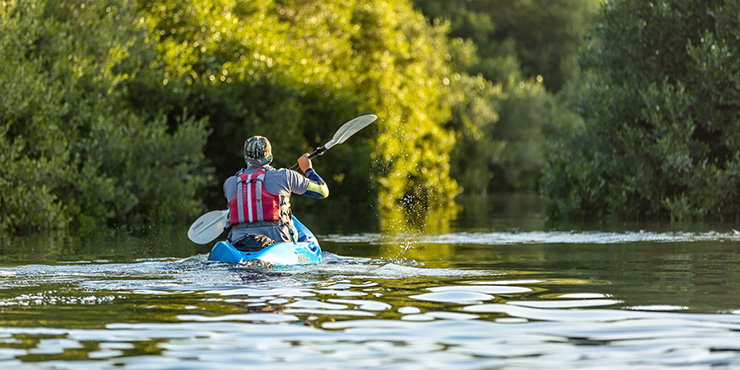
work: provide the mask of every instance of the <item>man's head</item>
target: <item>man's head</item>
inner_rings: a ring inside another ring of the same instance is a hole
[[[271,146],[267,138],[260,136],[253,136],[246,140],[244,146],[244,157],[245,161],[249,166],[258,167],[271,163],[272,159]]]

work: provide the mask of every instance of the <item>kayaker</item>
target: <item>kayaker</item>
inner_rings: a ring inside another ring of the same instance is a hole
[[[244,160],[248,166],[225,180],[223,190],[229,205],[229,229],[228,239],[239,250],[257,250],[276,242],[289,241],[297,241],[297,232],[291,219],[290,199],[291,193],[322,199],[328,196],[329,190],[325,182],[315,171],[307,153],[298,158],[299,166],[304,175],[288,169],[275,169],[269,165],[273,160],[270,142],[264,136],[253,136],[246,140],[244,146]]]

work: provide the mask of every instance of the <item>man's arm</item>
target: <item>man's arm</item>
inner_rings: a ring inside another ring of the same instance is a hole
[[[318,199],[323,199],[328,197],[329,193],[328,187],[323,179],[310,167],[305,173],[306,177],[310,180],[310,182],[306,191],[303,195]]]
[[[307,190],[303,195],[318,199],[323,199],[329,196],[329,189],[325,182],[313,169],[311,161],[308,157],[308,154],[305,154],[298,159],[299,166],[309,180],[309,184]]]
[[[236,196],[237,180],[236,176],[232,176],[228,178],[224,181],[223,188],[224,195],[227,201],[227,202],[231,200]]]

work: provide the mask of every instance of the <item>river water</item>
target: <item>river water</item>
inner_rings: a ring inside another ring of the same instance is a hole
[[[206,262],[208,248],[195,246],[179,233],[153,233],[151,238],[80,242],[63,248],[48,240],[36,239],[0,245],[0,369],[285,369],[344,369],[639,368],[740,368],[740,238],[730,225],[593,225],[577,228],[547,227],[532,197],[463,199],[460,207],[418,228],[387,221],[373,227],[322,225],[314,217],[303,220],[318,236],[326,261],[316,266],[281,268],[266,266],[241,266]]]

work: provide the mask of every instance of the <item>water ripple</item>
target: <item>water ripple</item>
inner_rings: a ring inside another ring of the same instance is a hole
[[[506,269],[498,271],[451,267],[439,268],[393,260],[334,257],[327,253],[330,261],[316,266],[287,269],[207,263],[204,254],[184,259],[154,259],[128,263],[84,262],[53,265],[32,265],[0,269],[0,369],[218,369],[315,369],[384,368],[388,369],[587,368],[740,368],[740,310],[735,302],[727,302],[720,313],[697,313],[689,300],[670,300],[661,295],[675,291],[657,289],[641,300],[631,299],[605,276],[573,268],[562,273],[528,264],[529,270]],[[701,292],[715,285],[732,293],[735,270],[729,269],[717,285],[703,284]],[[726,260],[732,249],[712,253],[696,252],[698,262]],[[501,248],[487,248],[476,255],[498,260]],[[691,272],[690,279],[701,277],[702,269],[681,268]],[[653,276],[673,283],[665,269]],[[622,279],[631,278],[632,271],[618,270]],[[449,234],[469,241],[474,238],[460,234]],[[669,287],[685,288],[682,280]],[[692,260],[683,254],[674,260]],[[629,280],[641,284],[642,276]],[[528,255],[515,261],[531,261]],[[663,253],[656,261],[668,260]]]
[[[349,235],[327,235],[323,240],[339,243],[390,244],[397,244],[413,240],[418,243],[431,244],[467,244],[490,245],[543,244],[617,244],[650,242],[655,243],[675,243],[705,241],[740,241],[740,235],[733,232],[724,233],[712,232],[693,233],[689,232],[650,232],[646,231],[628,232],[622,232],[530,231],[501,231],[499,232],[460,232],[437,235],[419,234],[403,234],[389,235],[374,233],[368,233]]]

